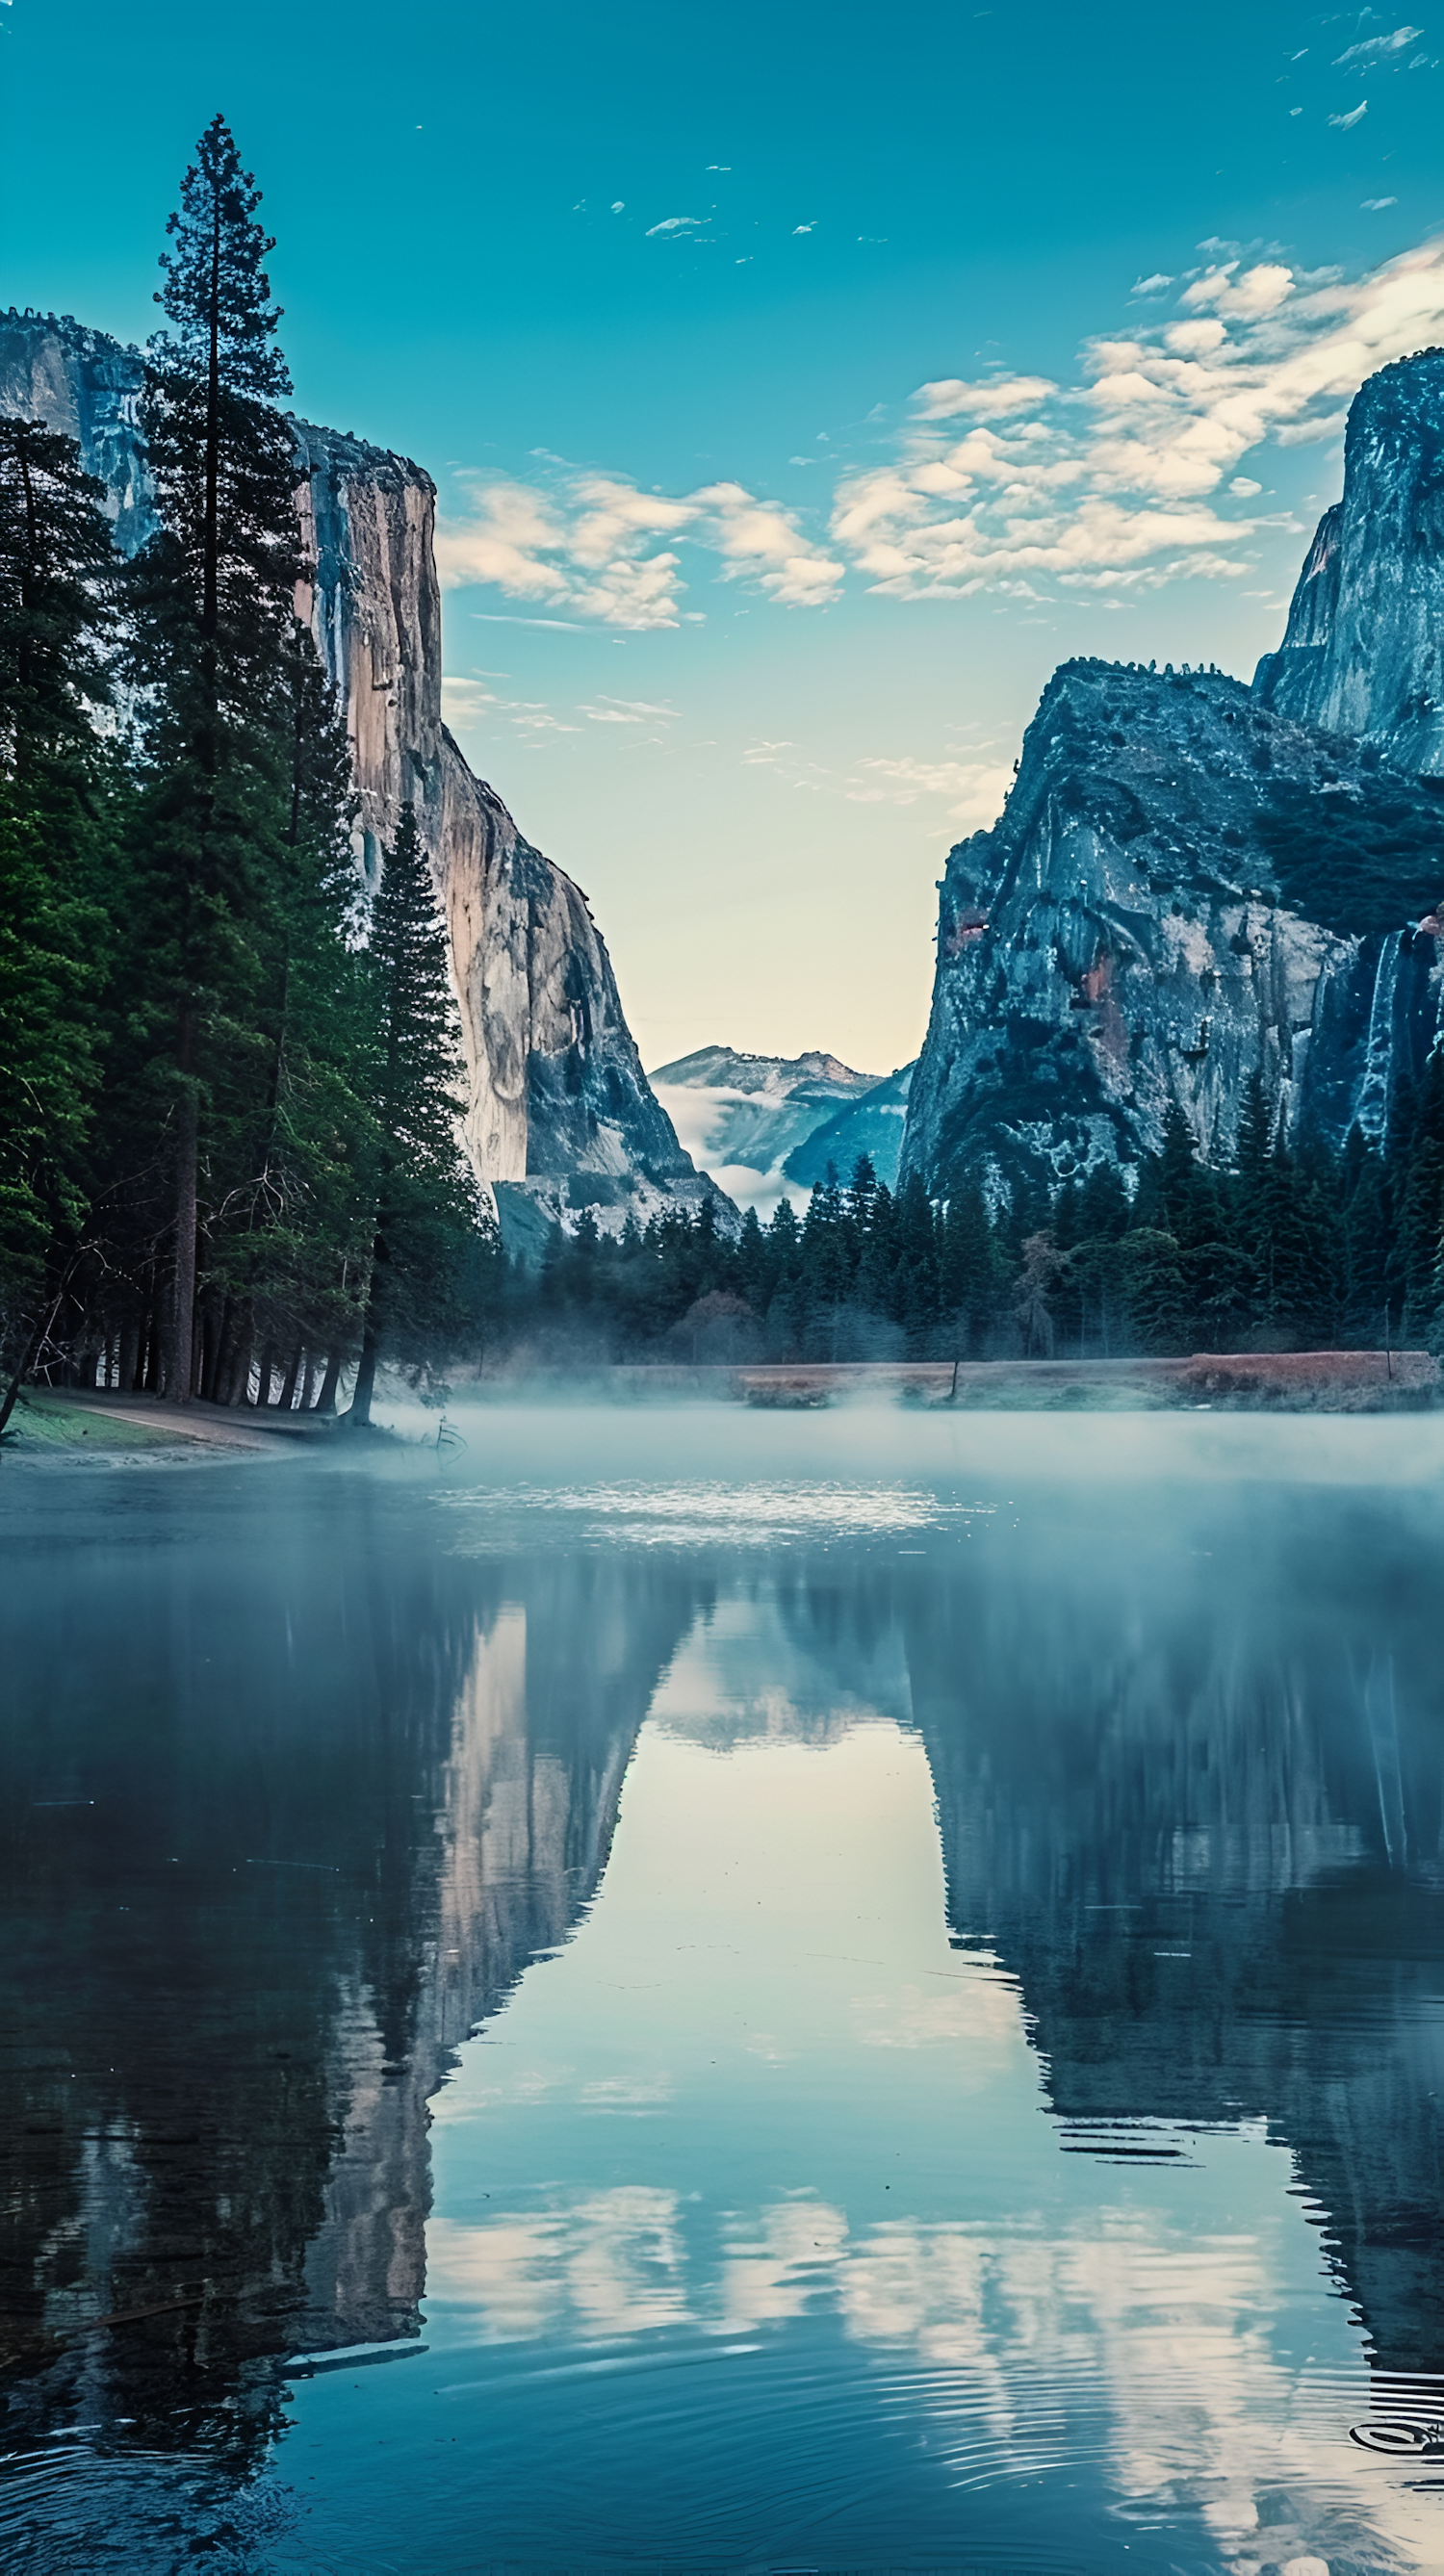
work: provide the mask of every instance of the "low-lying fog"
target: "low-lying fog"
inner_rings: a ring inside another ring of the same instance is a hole
[[[443,1421],[442,1453],[449,1478],[572,1483],[584,1476],[694,1476],[738,1483],[754,1477],[957,1480],[1184,1485],[1230,1481],[1428,1488],[1444,1479],[1444,1414],[1353,1416],[1231,1413],[1202,1408],[1184,1412],[988,1412],[882,1401],[865,1396],[800,1411],[709,1402],[618,1405],[559,1393],[544,1400],[452,1402],[443,1415],[403,1396],[377,1401],[376,1418],[406,1444],[435,1450]]]

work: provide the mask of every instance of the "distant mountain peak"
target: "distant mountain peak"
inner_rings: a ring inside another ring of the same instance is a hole
[[[910,1069],[884,1077],[852,1069],[829,1051],[809,1050],[791,1058],[773,1057],[714,1044],[657,1069],[649,1078],[680,1137],[696,1159],[736,1199],[767,1204],[787,1191],[820,1182],[830,1160],[845,1177],[862,1152],[870,1155],[881,1179],[895,1178]]]
[[[782,1099],[804,1086],[824,1084],[840,1094],[863,1092],[883,1077],[855,1070],[830,1053],[811,1049],[791,1058],[754,1053],[714,1044],[656,1069],[649,1078],[655,1083],[690,1089],[730,1089],[744,1095],[765,1094]]]

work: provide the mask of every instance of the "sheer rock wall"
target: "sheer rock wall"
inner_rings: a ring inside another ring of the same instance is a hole
[[[466,1143],[479,1181],[498,1186],[504,1229],[534,1241],[551,1215],[592,1205],[604,1227],[667,1202],[713,1200],[727,1223],[731,1206],[694,1167],[646,1081],[603,940],[580,888],[522,836],[495,790],[473,776],[441,718],[441,605],[433,551],[435,486],[416,464],[350,436],[297,421],[298,510],[316,578],[298,600],[346,709],[359,803],[359,860],[373,881],[404,799],[416,801],[450,935],[467,1070]],[[42,418],[78,439],[86,466],[106,483],[122,548],[134,552],[152,524],[137,410],[143,366],[140,354],[68,319],[12,312],[0,316],[0,410]]]
[[[1444,845],[1418,781],[1444,776],[1444,352],[1430,351],[1385,369],[1363,386],[1350,414],[1343,499],[1321,519],[1299,579],[1282,648],[1261,662],[1252,691],[1222,674],[1074,661],[1055,672],[1026,736],[1013,789],[998,824],[952,850],[943,880],[930,1028],[912,1085],[901,1165],[939,1191],[970,1167],[1005,1191],[1017,1175],[1052,1181],[1108,1158],[1126,1165],[1158,1147],[1170,1099],[1182,1105],[1206,1155],[1228,1155],[1248,1078],[1261,1072],[1286,1130],[1312,1127],[1337,1146],[1355,1122],[1373,1140],[1384,1135],[1400,1074],[1416,1075],[1441,1029]],[[1352,906],[1346,858],[1329,900],[1292,901],[1275,863],[1280,806],[1289,799],[1296,848],[1353,815],[1382,851],[1397,810],[1399,867],[1418,899],[1380,914],[1379,887],[1360,872]]]
[[[1347,430],[1343,497],[1320,520],[1295,591],[1282,647],[1259,664],[1254,685],[1261,702],[1289,716],[1378,744],[1398,768],[1417,773],[1444,773],[1444,351],[1430,350],[1385,368],[1365,383],[1351,408]]]
[[[1368,793],[1352,747],[1258,708],[1244,685],[1217,673],[1168,675],[1092,661],[1065,664],[1050,682],[1024,744],[1017,778],[1000,824],[953,849],[942,884],[936,977],[928,1034],[911,1089],[902,1165],[939,1189],[957,1169],[981,1167],[1006,1186],[1019,1173],[1052,1180],[1108,1159],[1128,1164],[1159,1147],[1169,1100],[1178,1098],[1208,1155],[1228,1155],[1248,1078],[1259,1069],[1289,1124],[1308,1114],[1339,1143],[1356,1115],[1379,1131],[1385,1102],[1370,1092],[1370,1038],[1381,974],[1397,986],[1401,942],[1340,936],[1283,903],[1253,827],[1281,786],[1320,795]],[[1437,941],[1418,935],[1427,1011],[1438,1018]]]

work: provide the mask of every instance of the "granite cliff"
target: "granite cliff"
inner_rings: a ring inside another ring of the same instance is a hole
[[[1444,810],[1444,758],[1444,356],[1431,352],[1372,378],[1351,412],[1344,498],[1321,522],[1298,586],[1284,646],[1261,665],[1253,690],[1219,672],[1071,661],[1048,682],[1000,822],[952,850],[942,882],[932,1017],[911,1092],[901,1165],[941,1192],[965,1168],[981,1172],[996,1193],[1024,1177],[1049,1183],[1108,1159],[1127,1167],[1159,1145],[1170,1100],[1180,1102],[1206,1155],[1228,1156],[1247,1079],[1261,1072],[1284,1128],[1340,1145],[1354,1124],[1373,1140],[1385,1134],[1400,1073],[1417,1073],[1440,1028]]]
[[[1444,771],[1444,351],[1432,349],[1383,369],[1363,386],[1351,409],[1347,430],[1343,497],[1321,517],[1296,588],[1281,649],[1261,661],[1253,683],[1260,702],[1292,717],[1375,744],[1401,769],[1432,774]]]
[[[297,420],[297,506],[315,577],[298,600],[347,713],[359,805],[358,860],[373,880],[405,795],[417,804],[449,930],[468,1078],[464,1136],[477,1178],[493,1187],[504,1229],[515,1241],[536,1242],[551,1217],[592,1206],[604,1228],[663,1204],[714,1199],[726,1222],[731,1208],[685,1153],[643,1073],[604,942],[579,887],[525,839],[493,788],[474,777],[441,718],[441,606],[433,552],[435,489],[427,473],[405,458]],[[121,549],[133,553],[152,525],[138,414],[142,356],[70,318],[11,311],[0,317],[0,410],[41,418],[78,439],[86,467],[107,485]]]

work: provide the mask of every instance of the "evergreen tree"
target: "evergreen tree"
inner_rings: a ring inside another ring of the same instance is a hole
[[[403,1367],[425,1374],[466,1329],[462,1292],[470,1243],[478,1228],[475,1192],[457,1143],[461,1060],[455,1005],[448,977],[448,944],[412,805],[404,808],[372,907],[368,955],[374,1022],[369,1102],[374,1132],[374,1209],[370,1272],[363,1308],[361,1355],[349,1419],[358,1426],[369,1423],[377,1363],[383,1353]]]
[[[1081,1215],[1080,1192],[1076,1178],[1071,1176],[1060,1185],[1055,1198],[1050,1230],[1059,1252],[1069,1252],[1081,1238]]]
[[[255,1012],[256,1074],[233,1187],[209,1219],[199,1309],[203,1340],[199,1377],[203,1395],[243,1397],[255,1348],[261,1355],[260,1401],[269,1401],[268,1351],[282,1369],[281,1403],[292,1402],[303,1367],[325,1410],[333,1403],[340,1362],[354,1335],[357,1297],[369,1259],[370,1211],[364,1173],[369,996],[364,962],[355,945],[362,885],[349,846],[354,807],[345,727],[308,634],[294,627],[283,664],[281,708],[289,762],[285,816],[268,904],[253,926],[259,970]]]
[[[109,703],[110,687],[105,642],[114,614],[115,565],[102,483],[82,472],[76,443],[36,422],[0,416],[0,769],[37,795],[52,782],[74,786],[76,767],[87,778],[95,759],[94,713]]]
[[[1438,1313],[1441,1232],[1444,1228],[1444,1052],[1436,1044],[1419,1083],[1404,1172],[1399,1225],[1403,1296],[1401,1335],[1426,1344],[1433,1338]]]
[[[1354,1128],[1346,1141],[1341,1180],[1344,1204],[1343,1243],[1345,1313],[1351,1338],[1367,1346],[1392,1341],[1402,1317],[1402,1285],[1392,1191],[1386,1158]]]
[[[215,117],[185,175],[157,298],[170,325],[151,340],[142,414],[160,526],[133,569],[134,673],[141,690],[146,779],[136,838],[139,1093],[132,1105],[140,1128],[161,1126],[168,1177],[169,1287],[163,1339],[165,1392],[179,1403],[191,1395],[201,1156],[217,1178],[233,1178],[233,1150],[267,1072],[252,1032],[265,977],[263,930],[282,865],[288,781],[281,680],[300,561],[293,503],[294,440],[275,403],[290,390],[264,263],[273,245],[254,218],[259,196],[222,118]]]
[[[895,1250],[891,1313],[906,1334],[908,1351],[922,1356],[931,1345],[941,1313],[941,1268],[936,1215],[921,1177],[914,1172],[904,1181],[896,1201],[893,1230]]]
[[[857,1158],[846,1198],[846,1207],[853,1226],[859,1251],[871,1227],[879,1186],[875,1168],[870,1157],[864,1153]]]
[[[1054,1348],[1055,1324],[1053,1298],[1063,1272],[1064,1257],[1059,1251],[1050,1231],[1043,1230],[1027,1238],[1021,1247],[1021,1263],[1014,1287],[1014,1313],[1025,1357],[1052,1357]]]
[[[1170,1099],[1165,1115],[1161,1150],[1145,1163],[1134,1213],[1135,1223],[1168,1232],[1183,1247],[1208,1240],[1220,1230],[1212,1176],[1200,1165],[1196,1137],[1178,1100]]]
[[[813,1189],[801,1231],[796,1287],[794,1293],[795,1324],[805,1356],[832,1359],[838,1355],[853,1278],[851,1232],[845,1200],[834,1167],[828,1163],[823,1182]]]
[[[55,1302],[47,1271],[64,1244],[74,1249],[87,1198],[86,1148],[99,1066],[99,1002],[105,963],[106,923],[99,897],[112,851],[113,764],[91,721],[109,695],[106,648],[113,607],[113,557],[101,486],[81,472],[76,444],[31,421],[0,418],[0,1333],[12,1368],[23,1361],[44,1311]]]
[[[765,1315],[770,1284],[768,1250],[756,1207],[750,1205],[745,1213],[735,1260],[736,1285],[758,1317]]]
[[[1169,1232],[1142,1224],[1130,1229],[1116,1246],[1119,1285],[1129,1341],[1133,1351],[1169,1353],[1179,1351],[1191,1338],[1190,1294],[1176,1239]]]
[[[1078,1193],[1078,1223],[1080,1240],[1115,1239],[1126,1230],[1130,1216],[1130,1201],[1120,1171],[1112,1162],[1098,1162],[1086,1174]]]
[[[997,1311],[999,1285],[996,1243],[983,1192],[975,1180],[958,1185],[951,1193],[941,1227],[939,1291],[943,1317],[950,1318],[954,1357],[978,1354],[984,1347]]]

